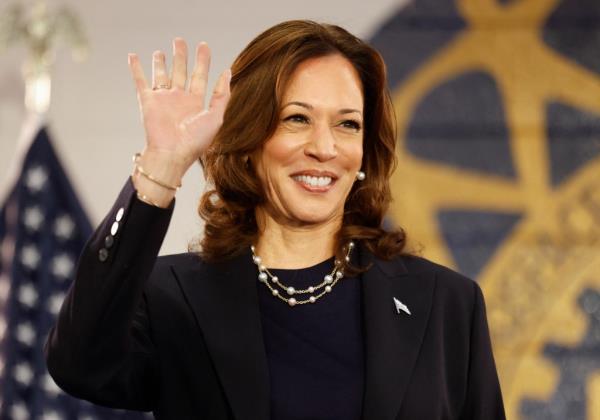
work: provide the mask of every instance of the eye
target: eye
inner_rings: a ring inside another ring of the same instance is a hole
[[[342,121],[340,125],[345,128],[351,129],[357,132],[361,130],[361,123],[356,120],[348,119],[350,120],[346,120]]]
[[[284,122],[288,122],[305,124],[309,123],[309,121],[308,117],[302,114],[293,114],[283,119]]]

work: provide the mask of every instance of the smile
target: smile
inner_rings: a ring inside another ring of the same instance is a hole
[[[332,182],[332,177],[326,176],[321,177],[304,175],[297,175],[292,178],[298,182],[299,182],[307,185],[311,187],[324,187],[329,186]]]

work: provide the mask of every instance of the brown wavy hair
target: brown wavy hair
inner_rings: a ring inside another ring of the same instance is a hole
[[[303,20],[292,20],[275,25],[253,39],[232,64],[231,96],[224,117],[224,121],[212,144],[201,160],[209,187],[201,199],[198,211],[205,223],[205,230],[198,252],[205,261],[221,261],[244,252],[251,244],[256,243],[259,232],[255,216],[255,208],[266,202],[266,193],[249,159],[274,133],[279,122],[281,99],[293,72],[300,63],[311,58],[340,54],[354,66],[362,83],[364,102],[364,129],[362,170],[368,175],[364,181],[354,183],[345,204],[342,226],[336,239],[336,257],[344,262],[345,245],[351,240],[361,242],[378,258],[389,259],[402,253],[407,240],[403,229],[389,230],[383,228],[382,223],[391,200],[389,180],[396,164],[396,126],[392,104],[387,86],[385,65],[379,53],[367,44],[339,26]],[[348,274],[357,273],[363,269],[347,265],[345,269]]]

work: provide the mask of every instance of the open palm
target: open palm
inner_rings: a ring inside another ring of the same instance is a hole
[[[186,168],[199,158],[209,145],[221,124],[229,96],[230,71],[226,70],[220,77],[211,98],[209,106],[205,108],[205,100],[210,60],[210,51],[206,43],[200,43],[196,49],[196,63],[187,88],[187,47],[184,39],[176,38],[173,42],[173,63],[171,77],[167,74],[164,53],[157,51],[153,52],[152,75],[152,85],[148,85],[137,54],[129,54],[129,66],[135,82],[141,114],[146,134],[146,150],[158,153],[166,153],[177,159]]]

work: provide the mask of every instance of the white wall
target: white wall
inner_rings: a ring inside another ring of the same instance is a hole
[[[53,76],[53,94],[49,119],[55,147],[93,224],[97,225],[111,205],[130,172],[132,153],[142,150],[144,138],[134,90],[127,64],[127,52],[137,52],[141,56],[148,76],[150,72],[150,57],[153,50],[162,49],[169,53],[172,37],[183,36],[191,46],[203,40],[208,42],[213,52],[211,85],[219,73],[231,63],[239,51],[259,32],[283,20],[303,18],[339,24],[361,37],[368,38],[383,20],[401,6],[404,0],[360,1],[356,0],[248,1],[198,1],[174,0],[162,2],[131,0],[120,2],[103,2],[87,0],[49,0],[50,8],[66,3],[78,11],[86,27],[92,52],[85,63],[74,63],[65,47],[58,50]],[[0,183],[6,183],[4,176],[15,151],[17,138],[24,116],[24,89],[20,73],[20,67],[25,55],[24,47],[15,47],[0,56],[0,177]],[[176,210],[160,254],[186,251],[188,241],[201,232],[201,224],[196,212],[196,205],[204,186],[200,168],[195,165],[183,180],[184,187],[178,192]],[[0,0],[0,14],[4,7],[14,0]]]

